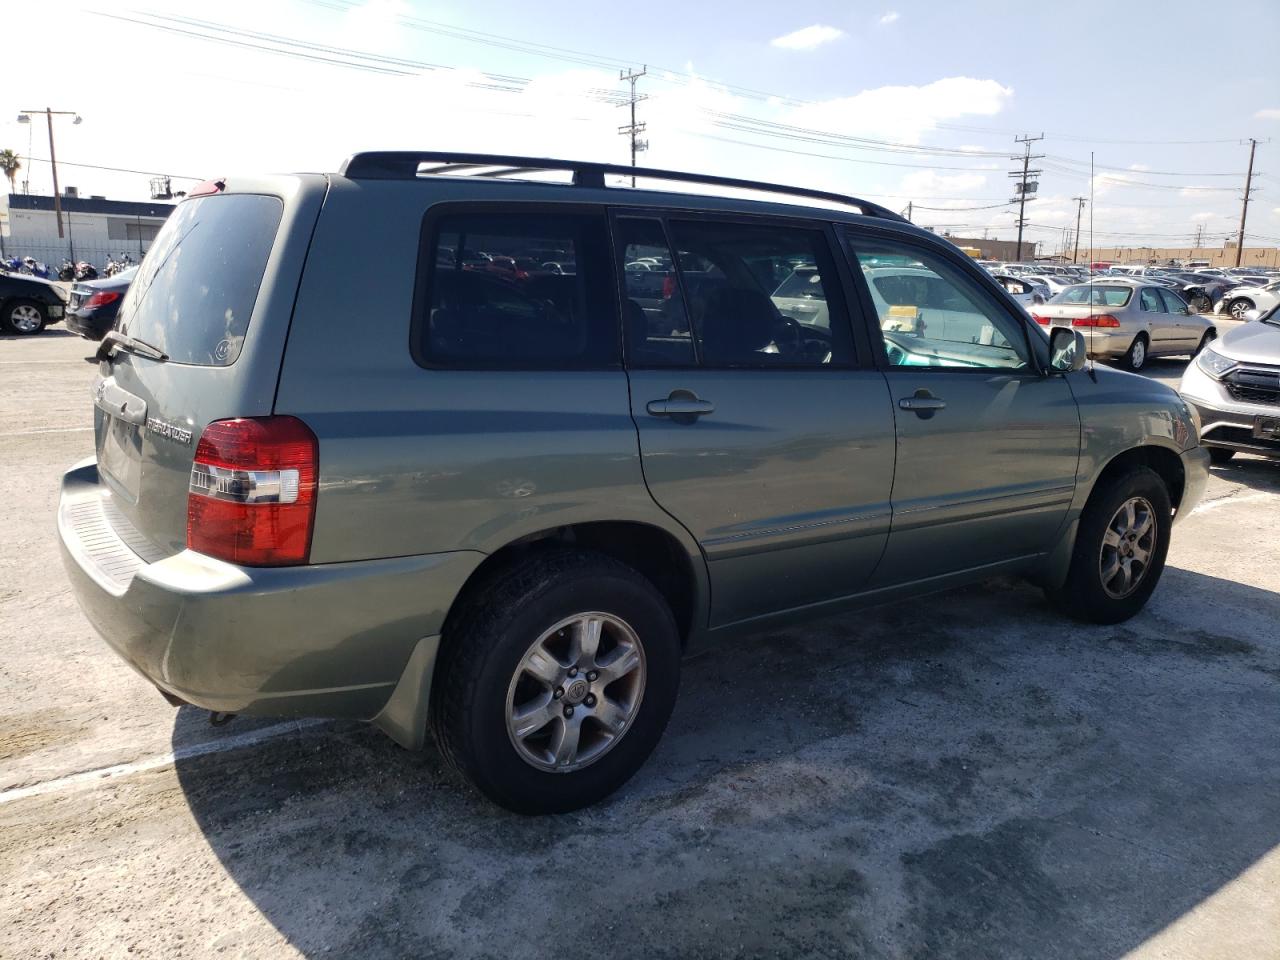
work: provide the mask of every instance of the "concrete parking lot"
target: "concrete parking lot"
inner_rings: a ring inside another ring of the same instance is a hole
[[[1280,958],[1280,466],[1245,456],[1214,472],[1205,502],[1176,528],[1165,577],[1145,613],[1118,627],[1088,627],[1059,620],[1031,586],[1003,581],[758,638],[686,663],[680,701],[664,742],[635,780],[607,804],[569,816],[523,820],[487,804],[449,775],[434,751],[411,755],[359,724],[241,720],[214,729],[200,710],[172,708],[102,645],[75,607],[56,553],[53,523],[59,471],[92,452],[89,345],[56,327],[38,338],[0,340],[0,957],[797,957]],[[1174,383],[1183,364],[1158,360],[1151,373]]]

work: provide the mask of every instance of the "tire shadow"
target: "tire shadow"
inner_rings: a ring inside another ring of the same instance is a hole
[[[192,814],[229,875],[295,949],[307,956],[546,956],[571,943],[605,943],[609,957],[782,956],[1119,958],[1187,913],[1280,844],[1280,594],[1170,567],[1147,610],[1128,624],[1100,628],[1063,622],[1025,585],[1001,581],[758,637],[685,662],[680,701],[662,744],[632,782],[604,804],[567,816],[521,819],[492,806],[456,780],[433,750],[411,755],[360,724],[323,724],[242,750],[178,761],[177,773]],[[189,742],[200,713],[182,710],[174,741]]]

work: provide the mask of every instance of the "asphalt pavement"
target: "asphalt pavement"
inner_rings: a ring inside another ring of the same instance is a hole
[[[172,708],[96,638],[73,601],[55,549],[54,515],[60,471],[92,451],[89,345],[56,327],[35,338],[0,340],[0,957],[663,957],[1280,958],[1280,466],[1245,456],[1213,473],[1206,500],[1176,527],[1165,576],[1146,611],[1125,625],[1094,628],[1060,620],[1031,586],[1006,580],[761,636],[687,662],[675,716],[651,762],[614,799],[586,811],[554,818],[517,818],[487,804],[451,776],[433,750],[412,754],[356,723],[240,719],[215,729],[200,710]],[[1175,383],[1183,363],[1154,361],[1150,375]]]

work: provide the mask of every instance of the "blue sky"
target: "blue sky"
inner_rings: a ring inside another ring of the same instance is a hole
[[[901,210],[914,201],[918,223],[1011,237],[1010,178],[1015,133],[1043,133],[1039,199],[1029,206],[1030,236],[1053,249],[1076,216],[1073,196],[1090,194],[1090,150],[1098,164],[1093,187],[1096,244],[1185,245],[1200,227],[1214,244],[1235,230],[1247,153],[1241,138],[1261,138],[1249,232],[1261,244],[1280,237],[1280,69],[1264,43],[1245,45],[1257,55],[1234,63],[1227,56],[1228,37],[1275,38],[1280,32],[1280,3],[1086,3],[1013,7],[1006,3],[678,3],[650,0],[627,7],[595,3],[427,2],[412,0],[232,0],[214,5],[186,0],[141,0],[135,9],[90,0],[49,5],[45,16],[58,19],[64,50],[99,50],[104,56],[49,58],[42,44],[12,45],[0,100],[0,145],[29,156],[32,191],[50,189],[44,128],[16,124],[17,110],[46,104],[81,112],[84,124],[58,126],[61,181],[121,199],[145,196],[146,178],[87,165],[206,177],[235,171],[329,169],[355,149],[402,147],[471,149],[626,161],[619,66],[649,64],[640,110],[651,146],[642,163],[795,183],[856,193]]]

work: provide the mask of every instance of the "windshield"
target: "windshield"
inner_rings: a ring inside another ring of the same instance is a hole
[[[1132,289],[1127,287],[1095,285],[1081,285],[1069,287],[1052,298],[1050,302],[1064,304],[1087,304],[1097,306],[1121,307],[1128,303],[1132,295]]]
[[[124,334],[150,344],[167,354],[172,362],[211,366],[227,366],[238,358],[284,207],[279,198],[247,194],[202,197],[179,204],[166,222],[137,272],[121,307],[118,329]]]

